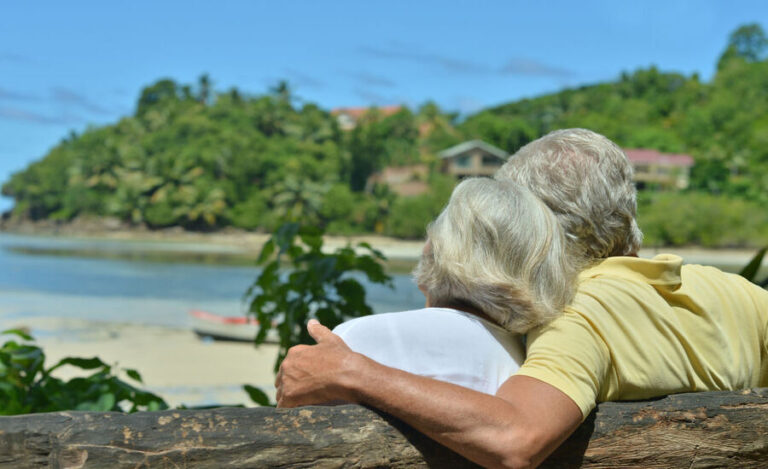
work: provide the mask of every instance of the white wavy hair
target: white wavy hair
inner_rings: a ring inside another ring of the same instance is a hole
[[[564,233],[553,213],[529,191],[512,181],[501,181],[488,178],[465,179],[455,188],[447,206],[427,230],[428,243],[414,273],[417,283],[427,295],[432,306],[471,306],[480,310],[510,332],[524,333],[533,327],[544,324],[557,317],[574,296],[576,269],[570,263],[565,253]]]
[[[636,254],[642,244],[642,234],[636,222],[636,190],[633,180],[633,170],[625,154],[617,145],[607,138],[590,130],[577,128],[554,131],[522,147],[499,169],[494,177],[500,180],[512,180],[528,188],[554,212],[566,233],[570,256],[588,265],[610,256]]]

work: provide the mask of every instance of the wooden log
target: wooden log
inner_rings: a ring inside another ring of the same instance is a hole
[[[0,418],[0,468],[189,468],[286,468],[474,467],[471,463],[393,418],[361,406],[347,405],[335,407],[308,407],[296,409],[244,408],[223,408],[207,410],[178,410],[130,414],[81,412],[61,412]],[[745,391],[679,394],[652,401],[602,404],[542,467],[580,467],[708,468],[721,467],[757,468],[768,467],[768,388]]]

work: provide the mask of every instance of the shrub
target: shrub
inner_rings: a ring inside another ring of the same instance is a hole
[[[264,245],[257,261],[264,269],[243,297],[250,302],[250,314],[255,315],[261,326],[255,340],[256,344],[262,343],[271,328],[276,328],[279,334],[279,352],[275,367],[276,372],[289,347],[294,345],[314,343],[305,326],[309,318],[316,318],[325,326],[332,328],[350,318],[372,314],[372,310],[365,300],[365,289],[353,274],[361,274],[370,282],[391,286],[391,277],[384,272],[381,261],[385,260],[383,254],[366,243],[360,243],[355,247],[363,253],[348,245],[329,254],[323,252],[323,231],[317,227],[288,223],[279,227]],[[288,272],[280,273],[280,267],[285,263],[290,267]]]
[[[254,230],[258,228],[267,229],[271,229],[274,222],[274,215],[268,211],[267,196],[254,190],[246,200],[235,205],[230,212],[230,216],[233,226],[248,230]]]
[[[456,182],[454,178],[438,174],[430,175],[429,192],[422,195],[411,197],[401,197],[395,200],[387,221],[386,234],[396,237],[407,238],[424,238],[427,224],[436,218],[448,201]]]
[[[12,339],[5,341],[0,348],[0,414],[8,415],[68,410],[117,411],[162,410],[168,407],[163,399],[152,393],[138,389],[114,375],[111,367],[98,358],[78,358],[66,357],[48,369],[44,368],[45,354],[41,348],[31,343],[34,338],[19,330],[5,330],[1,335],[14,335],[23,342]],[[72,366],[93,372],[88,376],[75,378],[65,381],[52,375],[54,371],[64,366]],[[137,371],[127,368],[125,372],[129,379],[141,383],[141,377]]]
[[[764,245],[768,240],[768,213],[759,204],[745,200],[696,192],[686,193],[666,193],[642,194],[639,200],[638,217],[639,224],[645,235],[644,246],[661,245],[674,246],[687,245],[698,245],[708,247],[735,247]]]

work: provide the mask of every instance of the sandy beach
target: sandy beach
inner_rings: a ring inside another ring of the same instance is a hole
[[[244,383],[262,388],[274,400],[274,381],[273,366],[277,353],[276,345],[266,344],[256,348],[253,344],[202,340],[189,330],[165,327],[53,318],[36,318],[24,321],[24,325],[38,331],[38,343],[46,352],[46,366],[50,366],[67,356],[88,358],[97,356],[107,363],[121,369],[130,368],[138,370],[142,375],[145,388],[162,396],[171,407],[180,405],[193,406],[218,404],[227,405],[253,405],[242,387]],[[66,379],[84,374],[82,370],[67,365],[57,372],[57,376]]]

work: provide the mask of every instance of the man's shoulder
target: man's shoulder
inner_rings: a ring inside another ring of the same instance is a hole
[[[755,284],[738,274],[722,271],[714,267],[693,264],[683,266],[683,272],[684,284],[690,288],[694,287],[698,290],[705,292],[709,295],[713,295],[721,301],[733,305],[740,310],[747,310],[754,309],[759,316],[768,316],[768,290]]]

